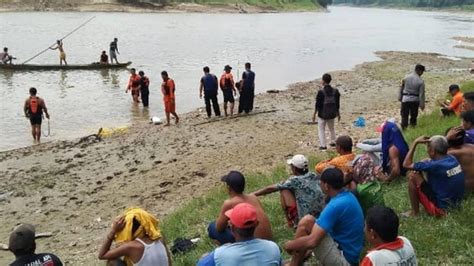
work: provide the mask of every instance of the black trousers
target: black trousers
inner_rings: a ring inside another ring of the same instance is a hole
[[[206,95],[204,96],[206,108],[206,110],[208,117],[211,117],[212,112],[211,109],[211,103],[214,110],[214,112],[216,116],[220,116],[221,115],[217,97],[217,94],[213,95]]]
[[[416,126],[419,106],[419,102],[402,102],[401,107],[401,125],[402,129],[406,129],[408,126],[408,122],[409,120],[411,126]]]
[[[251,111],[252,104],[251,101],[253,100],[249,92],[242,91],[240,94],[239,101],[238,112],[239,114],[243,112],[248,113]]]
[[[148,107],[149,103],[149,92],[145,91],[146,92],[141,92],[140,94],[142,102],[144,107]]]

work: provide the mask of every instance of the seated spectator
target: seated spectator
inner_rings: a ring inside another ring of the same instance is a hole
[[[462,128],[463,128],[465,132],[464,143],[473,144],[474,144],[474,110],[470,110],[470,111],[463,112],[461,115],[462,123]]]
[[[336,146],[336,152],[340,155],[331,159],[325,160],[318,163],[315,167],[316,173],[322,173],[326,168],[331,167],[335,167],[341,169],[345,173],[349,172],[351,168],[351,162],[355,159],[355,155],[352,151],[353,143],[351,137],[344,135],[337,138],[335,142]]]
[[[465,175],[465,188],[469,190],[474,191],[474,164],[471,162],[474,162],[474,145],[464,143],[465,133],[463,129],[459,127],[455,128],[452,128],[448,130],[446,137],[448,141],[449,148],[448,149],[448,154],[453,155],[458,160]]]
[[[359,143],[356,144],[356,147],[362,150],[363,154],[366,154],[371,157],[372,161],[377,165],[381,165],[382,151],[382,145],[381,138],[375,138],[371,139],[367,139],[363,140]]]
[[[256,196],[252,194],[247,194],[243,193],[245,188],[245,178],[239,171],[231,171],[220,179],[225,183],[230,199],[224,201],[217,219],[209,225],[208,230],[209,237],[214,240],[220,245],[227,243],[231,243],[235,242],[235,239],[228,224],[229,218],[224,214],[229,210],[233,208],[240,203],[247,203],[252,205],[256,210],[259,223],[255,231],[255,237],[270,240],[272,239],[271,224],[262,207],[260,202]]]
[[[440,102],[441,108],[442,106],[441,111],[444,116],[448,116],[454,114],[458,117],[461,113],[461,112],[463,105],[463,94],[460,90],[459,86],[455,84],[449,86],[449,93],[452,97],[452,101],[450,102],[448,101]]]
[[[219,247],[212,252],[205,256],[198,262],[197,266],[211,266],[218,265],[233,266],[248,265],[275,266],[282,265],[280,250],[277,244],[271,241],[256,238],[254,234],[259,223],[258,216],[258,212],[253,205],[246,203],[240,203],[224,213],[229,218],[230,230],[235,239],[235,243],[228,243]]]
[[[464,99],[463,110],[466,111],[474,110],[474,91],[472,92],[468,92],[464,93]]]
[[[9,265],[12,266],[39,265],[58,266],[62,266],[63,264],[57,256],[53,254],[49,253],[42,253],[36,254],[35,229],[33,225],[29,224],[21,224],[14,229],[9,238],[9,250],[14,254],[16,259]]]
[[[108,64],[108,55],[107,55],[105,50],[103,51],[102,52],[100,56],[100,64]]]
[[[321,189],[329,196],[330,200],[316,221],[314,217],[309,215],[305,216],[299,223],[294,239],[285,243],[284,248],[288,253],[292,255],[291,265],[301,265],[307,254],[312,250],[319,262],[323,265],[350,265],[358,264],[360,254],[364,244],[364,220],[362,210],[355,196],[344,189],[344,174],[340,169],[334,168],[328,168],[321,174]]]
[[[404,237],[398,236],[399,222],[399,218],[391,208],[376,206],[368,210],[365,222],[365,236],[370,245],[373,249],[369,250],[367,254],[363,259],[360,265],[362,266],[383,265],[417,265],[417,261],[413,247],[408,239]]]
[[[386,121],[383,126],[382,131],[382,163],[381,168],[378,174],[378,179],[385,182],[388,182],[399,176],[404,176],[406,173],[406,169],[404,169],[402,165],[408,151],[408,146],[403,136],[401,131],[395,123],[388,121]]]
[[[154,216],[142,209],[138,208],[131,208],[126,210],[124,214],[119,217],[113,222],[112,227],[105,240],[100,248],[98,258],[101,260],[107,260],[112,263],[123,264],[120,258],[124,257],[126,265],[141,265],[146,266],[150,265],[163,266],[171,265],[171,257],[158,226],[159,222]],[[120,245],[110,250],[113,241]]]
[[[12,64],[12,60],[17,58],[10,55],[7,47],[4,47],[3,51],[4,52],[0,53],[0,62],[4,64]]]
[[[463,197],[464,191],[464,174],[460,165],[455,157],[447,154],[448,150],[448,142],[444,136],[434,136],[430,138],[422,136],[414,141],[404,162],[404,167],[414,171],[409,174],[408,188],[411,206],[411,210],[402,214],[407,217],[419,215],[419,203],[423,205],[428,214],[435,216],[442,216],[446,215],[447,209],[451,207],[455,207],[459,205]],[[413,159],[417,144],[426,143],[428,147],[428,154],[431,160],[426,160],[414,163]],[[427,178],[426,182],[421,172],[425,172]]]
[[[286,181],[278,184],[274,184],[261,189],[253,193],[255,196],[260,196],[275,192],[280,191],[281,204],[287,218],[288,226],[292,227],[298,224],[299,219],[308,214],[318,217],[324,206],[324,195],[320,187],[320,182],[319,178],[315,173],[308,171],[308,159],[303,155],[295,155],[292,159],[288,160],[286,164],[290,165],[293,176],[289,177]]]
[[[364,213],[370,208],[375,205],[384,205],[383,191],[380,183],[377,179],[378,172],[378,166],[374,162],[372,158],[369,154],[365,153],[360,155],[353,161],[352,170],[347,177],[346,183],[351,182],[348,187],[356,196],[364,212]]]

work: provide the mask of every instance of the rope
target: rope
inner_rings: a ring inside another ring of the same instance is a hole
[[[80,25],[77,27],[72,31],[60,39],[58,40],[62,41],[63,40],[75,32],[88,23],[93,19],[96,17],[94,16],[93,16],[85,22]],[[40,52],[34,56],[23,62],[22,64],[24,64],[30,61],[47,51],[54,45],[57,43],[55,42],[47,48]]]
[[[48,137],[51,136],[50,127],[50,121],[51,120],[47,119],[47,125],[48,131],[47,129],[48,134],[45,134],[43,131],[42,134],[44,137]]]

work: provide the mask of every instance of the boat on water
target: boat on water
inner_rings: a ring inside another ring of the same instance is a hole
[[[99,64],[101,63],[84,64],[70,65],[72,64],[64,65],[46,65],[24,64],[0,64],[0,69],[4,70],[33,71],[37,71],[60,70],[92,70],[124,68],[132,64],[129,60],[129,62],[116,64]]]

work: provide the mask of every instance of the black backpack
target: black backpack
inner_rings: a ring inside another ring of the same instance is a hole
[[[338,113],[338,109],[336,103],[336,89],[333,89],[333,93],[330,95],[325,92],[324,88],[323,87],[322,91],[324,95],[324,100],[323,107],[319,116],[323,119],[327,120],[336,118]]]

